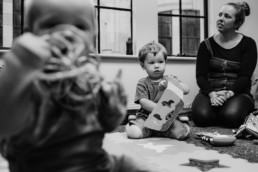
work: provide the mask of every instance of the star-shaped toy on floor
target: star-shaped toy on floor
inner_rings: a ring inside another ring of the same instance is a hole
[[[188,166],[197,167],[199,169],[204,172],[208,171],[214,168],[230,168],[227,166],[219,164],[219,160],[218,159],[212,160],[203,160],[191,158],[189,158],[189,163],[183,164],[181,165]]]

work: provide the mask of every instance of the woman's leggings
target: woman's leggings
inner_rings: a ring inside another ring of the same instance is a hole
[[[246,94],[242,94],[234,96],[228,100],[221,106],[211,106],[210,99],[210,97],[205,95],[201,93],[199,93],[195,98],[192,105],[192,115],[193,121],[196,125],[200,127],[215,126],[217,125],[229,128],[237,128],[244,123],[244,121],[246,117],[250,112],[254,110],[254,102],[250,96]]]

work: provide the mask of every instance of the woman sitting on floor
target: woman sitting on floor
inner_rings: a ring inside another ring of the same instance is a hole
[[[244,22],[246,16],[250,15],[250,9],[248,3],[242,2],[244,3],[229,3],[223,6],[218,16],[217,27],[218,33],[207,39],[201,43],[198,52],[196,66],[196,78],[200,91],[193,102],[192,107],[192,115],[194,123],[198,126],[206,127],[207,126],[219,125],[231,128],[238,128],[244,121],[244,120],[249,113],[254,110],[254,101],[252,95],[250,94],[251,84],[251,78],[255,69],[257,60],[257,49],[255,41],[253,39],[242,34],[237,31]]]

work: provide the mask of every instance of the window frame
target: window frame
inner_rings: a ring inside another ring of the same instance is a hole
[[[101,0],[96,0],[96,5],[95,5],[97,20],[97,31],[98,29],[97,42],[99,44],[95,46],[99,47],[97,49],[97,53],[100,54],[101,50],[100,42],[101,38],[100,27],[100,11],[101,9],[105,9],[117,11],[126,11],[130,12],[130,17],[131,33],[131,41],[133,42],[134,38],[133,40],[133,0],[129,0],[131,1],[130,4],[130,8],[123,8],[115,7],[105,6],[101,6],[100,3]]]
[[[0,21],[0,33],[2,36],[3,32],[3,1],[1,1],[0,4],[0,18],[1,16]],[[0,44],[0,50],[4,47],[2,46],[3,44],[3,38],[1,35]]]
[[[20,29],[20,36],[23,32],[23,25],[24,27],[23,22],[24,14],[23,16],[24,12],[23,14],[24,4],[24,0],[13,0],[13,39],[15,39],[18,35],[19,37],[19,34],[15,35],[15,29],[21,28]],[[21,16],[20,20],[21,24],[20,22],[20,26],[16,26],[15,21],[15,17],[18,17],[14,15],[18,14],[20,13],[20,18]],[[15,10],[15,1],[20,1],[20,8],[19,10]]]
[[[175,55],[174,54],[170,54],[169,56],[184,57],[194,57],[192,55],[183,54],[183,33],[182,35],[183,28],[182,30],[183,22],[183,18],[195,18],[204,19],[204,38],[207,38],[208,36],[208,2],[207,0],[203,0],[203,8],[204,12],[202,16],[184,15],[182,14],[184,10],[183,8],[182,10],[182,0],[178,0],[179,4],[179,14],[162,14],[158,13],[158,17],[162,16],[174,18],[172,17],[178,17],[179,19],[179,53]],[[194,56],[195,57],[198,55],[196,54]],[[159,35],[158,33],[158,37],[159,39]]]
[[[15,10],[15,5],[14,5],[16,0],[12,0],[13,6],[13,10],[12,8],[13,14],[13,18],[12,16],[13,24],[12,22],[13,26],[12,24],[13,30],[13,41],[15,38],[15,28],[20,28],[20,34],[21,34],[25,31],[23,30],[24,22],[24,1],[26,0],[17,0],[20,1],[20,10]],[[3,34],[3,2],[1,2],[0,5],[1,6],[0,9],[1,9],[0,11],[2,18],[0,19],[1,21],[0,26],[1,30],[0,28],[0,34]],[[15,19],[16,16],[14,15],[18,13],[20,12],[20,17],[21,15],[20,23],[21,21],[20,27],[16,26],[17,25],[13,22],[17,21]],[[3,38],[0,43],[0,50],[8,50],[12,47],[3,47],[3,40],[4,42]],[[16,36],[18,36],[17,34]]]
[[[101,48],[99,43],[100,41],[101,34],[100,33],[100,11],[101,9],[105,9],[121,11],[126,11],[130,12],[130,17],[131,33],[131,37],[132,43],[134,39],[133,38],[133,0],[129,0],[131,1],[130,8],[119,8],[115,7],[101,6],[100,4],[100,0],[96,0],[97,4],[95,7],[97,14],[97,20],[98,34],[97,41],[99,45],[97,46],[98,48],[98,53],[100,53]],[[24,0],[20,0],[21,2],[21,11],[20,9],[21,15],[21,35],[24,31],[23,29],[24,23],[24,17],[23,19],[24,13]],[[2,46],[3,40],[2,41],[0,44],[0,50],[3,49],[10,49],[10,47],[4,47]],[[15,14],[14,6],[13,4],[13,21],[14,21],[14,16],[15,18],[14,12]],[[0,9],[1,7],[1,10],[3,7],[3,3],[2,1]],[[2,30],[3,32],[3,27],[1,24],[0,27]],[[13,24],[13,28],[15,28],[16,27],[14,23]],[[15,35],[13,32],[13,39]],[[14,3],[15,0],[13,0],[13,3]],[[3,18],[0,20],[3,21]],[[0,12],[2,13],[2,10]],[[0,33],[1,35],[2,33],[2,32]]]

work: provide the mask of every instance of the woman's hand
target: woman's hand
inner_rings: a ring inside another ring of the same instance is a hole
[[[217,92],[213,91],[214,92],[209,93],[210,101],[212,106],[222,106],[226,100],[227,100],[221,92]]]
[[[234,92],[230,90],[224,90],[216,92],[217,95],[222,96],[227,100],[233,96],[234,96]]]
[[[214,92],[216,91],[214,91],[209,94],[212,107],[213,106],[222,106],[227,100],[233,96],[234,96],[234,92],[230,90],[223,90],[221,91]]]
[[[226,98],[228,99],[234,96],[234,92],[230,90],[228,91],[226,91],[225,95],[226,93]]]

